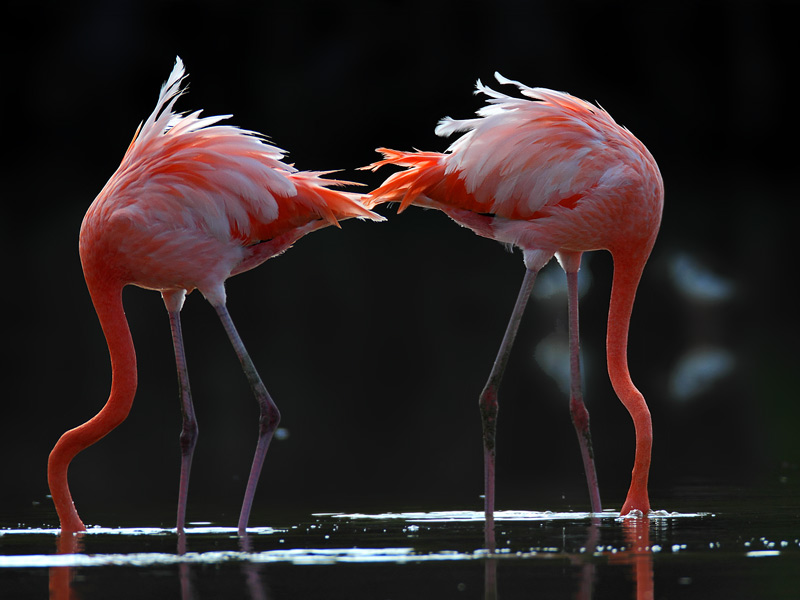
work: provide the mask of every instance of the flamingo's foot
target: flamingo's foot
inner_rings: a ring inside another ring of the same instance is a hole
[[[620,512],[620,517],[627,516],[645,516],[649,513],[651,509],[648,495],[646,490],[642,493],[636,493],[632,490],[628,492],[628,496]],[[637,515],[633,515],[634,512],[639,514]]]

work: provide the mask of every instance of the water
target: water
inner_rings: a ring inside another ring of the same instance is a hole
[[[776,485],[772,489],[698,486],[674,490],[674,511],[656,511],[647,518],[620,519],[612,510],[596,516],[581,512],[498,511],[496,516],[497,552],[483,550],[483,514],[470,511],[437,511],[310,514],[304,519],[270,527],[252,527],[245,538],[238,538],[235,528],[206,523],[189,525],[185,538],[179,540],[173,529],[91,527],[85,535],[60,540],[58,530],[29,526],[0,528],[0,589],[3,598],[145,598],[354,599],[627,598],[800,598],[800,500],[792,485]]]

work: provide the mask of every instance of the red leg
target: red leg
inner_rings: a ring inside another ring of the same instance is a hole
[[[643,397],[639,396],[629,401],[627,405],[634,422],[636,438],[636,452],[630,487],[624,504],[620,512],[621,517],[634,510],[640,510],[646,517],[650,510],[650,502],[647,488],[652,445],[652,426],[651,415]]]

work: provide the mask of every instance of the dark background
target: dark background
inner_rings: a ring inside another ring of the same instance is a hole
[[[110,376],[106,347],[82,278],[77,246],[80,219],[118,165],[137,126],[151,111],[177,54],[185,60],[191,88],[177,108],[233,115],[232,124],[263,132],[301,169],[342,169],[341,177],[376,186],[389,172],[354,171],[376,159],[375,146],[443,151],[449,143],[432,133],[440,117],[467,118],[484,102],[472,94],[477,78],[495,87],[494,70],[530,85],[560,89],[599,103],[649,147],[661,167],[667,191],[662,231],[641,286],[631,328],[629,368],[652,408],[655,436],[651,489],[654,508],[666,508],[686,483],[787,481],[798,477],[797,352],[789,236],[797,202],[796,149],[784,143],[797,131],[789,85],[796,77],[796,33],[787,2],[728,2],[676,10],[671,3],[498,2],[287,3],[92,2],[56,7],[11,1],[3,20],[3,210],[0,218],[4,279],[3,416],[0,422],[0,524],[57,524],[46,484],[46,457],[61,433],[93,416],[107,398]],[[455,225],[439,212],[381,207],[385,224],[352,221],[308,235],[286,254],[228,282],[229,309],[282,415],[288,436],[270,448],[251,524],[271,524],[286,511],[481,509],[482,461],[478,400],[524,272],[521,256]],[[158,293],[128,287],[124,298],[140,364],[137,398],[128,421],[74,461],[70,474],[74,498],[86,523],[173,524],[176,502],[180,414],[167,316]],[[539,343],[566,343],[565,297],[534,298],[526,313],[501,394],[498,460],[498,508],[583,509],[589,505],[565,395],[537,359],[553,355]],[[188,298],[182,315],[200,432],[189,502],[189,518],[235,524],[256,437],[256,406],[214,312],[197,292]],[[591,279],[581,307],[586,384],[604,505],[618,509],[627,489],[634,446],[632,425],[604,374],[604,338],[612,260],[595,252],[582,273]],[[692,352],[719,358],[719,370],[697,389],[673,384],[684,365],[710,367]],[[700,273],[694,279],[678,268],[688,262]],[[564,279],[554,264],[542,276]]]

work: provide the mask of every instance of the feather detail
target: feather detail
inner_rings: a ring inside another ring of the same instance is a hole
[[[337,227],[340,219],[355,217],[379,221],[384,219],[361,204],[359,195],[328,189],[332,187],[353,184],[324,177],[330,172],[303,172],[284,162],[285,151],[267,142],[261,134],[221,123],[231,115],[201,116],[200,110],[185,114],[174,113],[175,102],[186,92],[184,65],[178,57],[171,74],[161,88],[155,109],[139,128],[118,169],[101,193],[119,208],[129,208],[128,215],[152,221],[152,214],[162,213],[161,222],[171,223],[173,227],[201,227],[220,239],[233,238],[246,246],[268,239],[313,220],[321,219]],[[141,202],[142,212],[135,208]]]
[[[637,160],[650,155],[641,143],[600,108],[568,94],[542,88],[532,88],[496,73],[499,84],[516,86],[522,97],[513,97],[488,87],[478,80],[475,92],[487,96],[487,104],[479,109],[476,118],[458,120],[447,117],[437,123],[435,133],[442,137],[463,134],[450,145],[444,154],[435,154],[438,176],[426,176],[434,163],[429,158],[435,153],[404,153],[383,149],[384,159],[369,166],[374,169],[386,164],[408,167],[415,171],[415,176],[395,174],[370,195],[369,206],[389,201],[401,201],[401,210],[421,197],[426,206],[442,207],[450,205],[513,219],[534,219],[546,216],[561,208],[575,208],[595,187],[610,163]],[[435,181],[436,189],[427,186]]]

